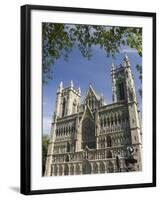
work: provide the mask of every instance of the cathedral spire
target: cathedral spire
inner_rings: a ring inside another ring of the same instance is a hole
[[[63,82],[61,80],[59,87],[62,88],[63,88]]]
[[[116,96],[117,96],[116,93],[116,80],[115,75],[116,71],[115,70],[116,68],[113,62],[112,63],[111,69],[112,83],[112,101],[115,102],[117,101]]]
[[[116,67],[112,61],[111,70],[111,71],[115,70]]]
[[[130,67],[130,64],[129,59],[127,53],[125,53],[124,58],[124,67]]]
[[[129,60],[128,57],[127,53],[125,53],[124,58],[124,60],[128,61]]]
[[[104,105],[104,96],[102,92],[100,97],[101,103],[101,105]]]
[[[63,82],[61,81],[57,90],[57,92],[61,92],[63,88]]]
[[[79,94],[81,94],[81,90],[79,86],[78,90]]]
[[[72,88],[74,87],[73,80],[71,80],[70,85]]]

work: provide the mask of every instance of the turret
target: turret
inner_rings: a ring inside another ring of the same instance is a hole
[[[70,85],[71,89],[72,88],[74,87],[73,80],[71,80]]]
[[[81,94],[81,90],[79,86],[78,91],[78,93]]]
[[[113,103],[116,102],[117,102],[117,92],[116,89],[117,91],[116,84],[116,79],[115,75],[116,65],[115,67],[114,63],[112,63],[111,68],[112,83],[112,99]]]
[[[62,92],[63,88],[63,82],[61,81],[57,90],[57,93]]]
[[[100,106],[102,106],[106,103],[104,101],[104,97],[103,93],[101,93],[100,100]]]
[[[56,120],[57,117],[60,117],[61,113],[59,112],[61,112],[60,108],[61,110],[61,102],[62,104],[61,100],[63,99],[61,99],[63,87],[63,82],[61,81],[57,90],[56,103],[56,107],[53,118],[53,121]]]
[[[130,64],[129,59],[127,53],[125,53],[124,57],[123,66],[126,67],[130,67]]]
[[[134,79],[131,69],[131,67],[127,53],[126,55],[125,53],[123,65],[125,69],[124,74],[125,72],[125,76],[126,92],[126,98],[128,102],[132,102],[133,101],[137,102],[136,94],[135,85]]]

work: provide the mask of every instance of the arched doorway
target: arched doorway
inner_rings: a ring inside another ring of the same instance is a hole
[[[69,155],[67,154],[65,158],[65,162],[69,162]]]
[[[97,174],[98,172],[98,166],[96,162],[94,162],[93,165],[93,173]]]
[[[110,160],[107,164],[108,164],[107,169],[108,174],[109,173],[113,173],[114,171],[113,164]]]
[[[59,165],[59,176],[61,176],[63,172],[62,165]]]
[[[74,165],[72,163],[70,166],[70,175],[74,175]]]
[[[100,173],[105,173],[105,164],[102,162],[100,162]]]
[[[86,160],[83,162],[82,171],[83,169],[83,174],[91,174],[91,165],[88,160]]]
[[[57,165],[55,165],[53,166],[54,170],[54,175],[57,176]]]
[[[69,175],[69,169],[68,164],[65,164],[64,169],[64,175]]]
[[[76,166],[76,174],[79,175],[80,173],[80,165],[78,163]]]

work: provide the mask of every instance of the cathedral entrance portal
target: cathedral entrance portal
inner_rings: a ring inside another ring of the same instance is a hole
[[[84,160],[86,161],[83,161],[83,166],[82,171],[83,169],[83,174],[91,174],[91,165],[88,160]]]
[[[64,175],[69,175],[69,168],[67,164],[65,164],[64,169]]]

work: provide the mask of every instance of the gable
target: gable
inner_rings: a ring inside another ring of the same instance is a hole
[[[87,104],[85,110],[84,114],[83,119],[88,118],[94,119],[93,115],[89,107],[88,106]]]
[[[100,98],[96,93],[91,85],[90,85],[86,96],[85,99],[95,98],[97,101],[101,99]]]

